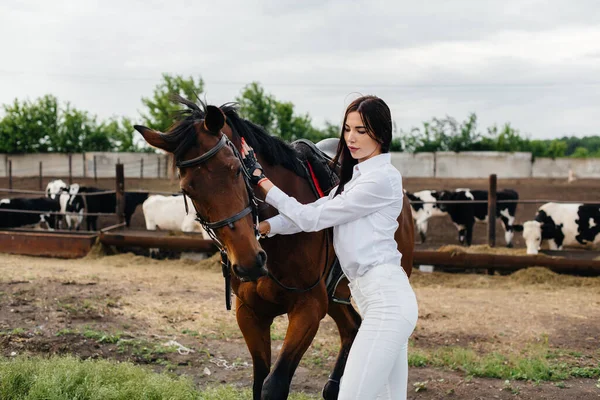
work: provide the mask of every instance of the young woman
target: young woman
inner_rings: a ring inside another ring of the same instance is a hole
[[[262,235],[291,234],[302,231],[311,232],[334,227],[334,246],[343,271],[349,280],[351,292],[359,308],[363,321],[350,351],[340,387],[339,400],[406,399],[408,371],[407,351],[408,339],[415,327],[418,315],[417,301],[406,274],[400,264],[401,256],[393,236],[398,226],[397,219],[402,209],[403,193],[401,174],[392,166],[389,151],[392,135],[392,123],[390,110],[383,100],[374,96],[364,96],[351,103],[346,110],[338,149],[335,161],[341,161],[341,177],[339,186],[328,195],[310,204],[303,205],[274,186],[264,174],[248,144],[243,144],[244,163],[252,176],[252,180],[265,194],[265,201],[279,210],[280,214],[260,223],[259,229]]]

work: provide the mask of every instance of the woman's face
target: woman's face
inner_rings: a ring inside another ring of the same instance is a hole
[[[344,136],[346,144],[353,158],[361,162],[366,160],[381,153],[381,144],[371,137],[367,132],[367,130],[358,111],[353,111],[348,114],[344,128]]]

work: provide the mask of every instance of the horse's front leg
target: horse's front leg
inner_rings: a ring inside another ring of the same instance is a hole
[[[273,321],[273,317],[260,316],[251,308],[236,297],[236,317],[238,325],[243,335],[253,361],[253,400],[260,400],[264,380],[269,373],[271,364],[271,350],[270,327]]]
[[[264,382],[262,393],[261,400],[278,400],[287,399],[292,378],[295,371],[302,357],[314,338],[318,330],[320,321],[325,315],[327,307],[326,293],[322,292],[315,297],[309,297],[295,302],[295,308],[288,313],[288,317],[289,323],[283,345],[273,369]]]
[[[329,400],[337,400],[340,387],[340,380],[343,375],[348,355],[351,347],[362,321],[360,316],[352,305],[346,305],[330,301],[328,313],[335,321],[340,335],[341,345],[335,365],[333,370],[329,377],[328,381],[324,387],[322,394],[324,399]]]

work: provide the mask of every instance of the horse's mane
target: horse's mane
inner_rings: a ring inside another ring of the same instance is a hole
[[[228,102],[219,107],[226,116],[226,123],[232,128],[233,134],[244,138],[247,143],[271,165],[280,165],[303,177],[306,173],[294,149],[280,138],[271,135],[263,128],[241,117],[238,113],[238,103]],[[197,104],[178,95],[174,95],[172,100],[184,105],[188,108],[177,111],[175,115],[177,121],[172,125],[167,134],[161,135],[166,142],[177,144],[174,154],[176,158],[180,157],[185,150],[196,144],[197,140],[194,124],[204,119],[206,115],[206,103],[199,99]]]

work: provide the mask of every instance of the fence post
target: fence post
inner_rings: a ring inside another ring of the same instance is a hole
[[[116,208],[115,212],[116,212],[119,224],[125,221],[124,209],[125,210],[124,182],[124,173],[123,164],[116,164]]]
[[[161,160],[160,155],[157,155],[157,178],[160,178],[161,176]]]
[[[167,167],[167,175],[170,180],[173,180],[175,177],[175,172],[173,168],[171,168]],[[174,155],[169,153],[167,157],[168,157],[167,160],[168,160],[167,165],[170,166],[174,165],[173,161]]]
[[[495,174],[489,176],[488,206],[488,245],[491,247],[495,247],[496,241],[496,219],[497,197],[497,175]],[[488,271],[488,275],[493,275],[495,270],[491,267]]]
[[[87,170],[86,155],[85,153],[86,152],[82,153],[82,158],[83,178],[87,178]]]
[[[39,190],[42,191],[43,189],[43,168],[42,161],[39,161]]]
[[[488,245],[491,247],[495,247],[496,241],[496,221],[497,187],[497,174],[493,174],[489,176],[488,207]]]
[[[144,160],[142,157],[140,160],[141,165],[140,166],[140,177],[142,180],[144,176],[143,171],[144,173]]]
[[[68,178],[69,184],[72,184],[72,154],[69,154],[68,157],[69,172],[69,176]]]
[[[95,154],[93,157],[93,165],[94,181],[97,182],[97,157]]]
[[[8,160],[8,166],[9,184],[9,189],[13,189],[12,169],[12,160]]]

